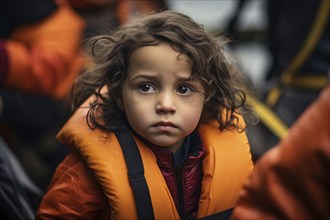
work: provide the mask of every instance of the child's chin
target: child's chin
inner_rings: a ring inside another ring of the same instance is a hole
[[[163,138],[165,139],[157,140],[150,141],[151,145],[156,147],[159,148],[163,149],[172,150],[173,148],[177,148],[181,145],[180,140],[173,140],[173,137],[171,140],[167,139]]]

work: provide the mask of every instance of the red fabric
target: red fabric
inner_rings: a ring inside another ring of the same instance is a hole
[[[71,150],[68,155],[59,166],[56,171],[49,186],[52,190],[47,192],[44,196],[42,201],[43,205],[41,206],[36,214],[36,220],[47,219],[51,219],[55,216],[59,219],[78,219],[82,220],[84,219],[88,220],[93,219],[110,219],[110,207],[108,204],[102,188],[91,171],[86,164],[79,153],[75,150]],[[59,204],[58,201],[62,201]]]
[[[197,216],[197,212],[200,195],[202,175],[202,158],[204,154],[200,146],[200,149],[194,152],[193,155],[189,155],[182,167],[182,191],[179,190],[177,176],[178,170],[174,167],[174,163],[171,151],[158,150],[154,149],[153,150],[157,158],[157,162],[164,177],[168,187],[170,191],[179,213],[180,213],[179,206],[179,194],[183,194],[183,205],[184,203],[183,211],[185,218],[189,219],[193,219]]]

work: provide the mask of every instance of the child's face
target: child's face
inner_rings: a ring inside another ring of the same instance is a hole
[[[166,148],[175,152],[183,142],[184,138],[192,132],[197,126],[201,116],[204,103],[204,89],[201,83],[197,79],[191,78],[192,66],[188,57],[175,51],[168,44],[161,44],[157,46],[148,46],[139,48],[133,51],[129,59],[128,74],[122,86],[122,100],[117,103],[125,112],[131,127],[140,135],[152,144],[157,146]]]

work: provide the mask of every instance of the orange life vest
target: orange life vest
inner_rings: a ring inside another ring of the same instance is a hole
[[[239,133],[236,131],[219,131],[218,124],[214,123],[200,125],[198,129],[205,151],[205,157],[203,160],[203,175],[201,193],[197,217],[204,217],[234,207],[240,190],[244,181],[251,172],[253,167],[248,141],[245,133]],[[89,108],[79,108],[59,133],[58,138],[64,143],[77,148],[95,174],[96,178],[102,186],[111,208],[111,215],[112,219],[137,219],[137,212],[135,207],[133,193],[129,181],[124,157],[120,146],[114,134],[107,134],[97,129],[93,130],[89,128],[86,122],[86,115]],[[157,164],[156,157],[150,149],[142,143],[139,139],[135,138],[138,147],[141,155],[145,171],[145,176],[147,184],[149,188],[155,219],[180,219],[179,215],[176,209],[175,204],[161,172]]]

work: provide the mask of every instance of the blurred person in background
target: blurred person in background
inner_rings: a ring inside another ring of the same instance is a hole
[[[302,219],[315,219],[322,220],[330,219],[330,178],[329,174],[330,160],[330,87],[329,83],[316,100],[307,108],[290,129],[288,134],[280,143],[265,154],[258,160],[252,175],[245,183],[239,197],[238,202],[230,219]]]
[[[4,1],[0,3],[0,136],[0,194],[1,204],[0,219],[33,219],[35,209],[39,205],[40,199],[53,171],[66,152],[59,143],[55,142],[54,131],[70,116],[70,108],[67,98],[72,84],[79,73],[83,62],[83,55],[80,47],[80,43],[85,24],[81,16],[74,12],[66,1],[54,1],[50,0],[32,1]]]
[[[260,88],[262,96],[256,106],[260,111],[260,106],[264,107],[262,113],[261,122],[258,126],[247,131],[255,159],[258,159],[253,173],[244,185],[231,219],[329,219],[330,193],[330,181],[328,172],[330,164],[329,98],[330,94],[329,80],[330,54],[330,39],[329,17],[330,1],[286,1],[268,1],[269,30],[268,35],[268,44],[273,60],[269,72],[265,73],[265,83]],[[234,21],[227,30],[232,29]],[[236,37],[240,33],[234,32]],[[240,5],[240,10],[244,7]]]
[[[159,11],[166,6],[163,0],[138,1],[104,0],[82,0],[56,1],[50,0],[30,1],[6,1],[1,3],[0,12],[0,138],[1,149],[0,153],[1,195],[1,219],[31,219],[33,214],[56,166],[64,157],[67,152],[63,146],[55,140],[55,136],[59,129],[68,118],[71,112],[68,96],[73,82],[79,73],[92,64],[82,55],[81,40],[87,36],[99,33],[111,31],[137,13],[146,13],[150,11]]]
[[[268,48],[271,55],[271,65],[268,72],[264,74],[264,83],[256,88],[259,100],[256,101],[255,110],[260,119],[260,124],[251,127],[247,132],[255,161],[266,151],[276,144],[281,138],[285,137],[290,127],[302,113],[318,96],[321,90],[327,86],[327,75],[330,65],[330,30],[329,21],[330,1],[326,0],[304,1],[296,1],[278,0],[276,1],[268,1],[264,8],[267,12],[268,20],[268,30],[265,37]],[[237,28],[240,17],[248,0],[240,0],[237,4],[234,14],[228,23],[227,31],[235,37],[236,42],[245,33],[240,33]]]

